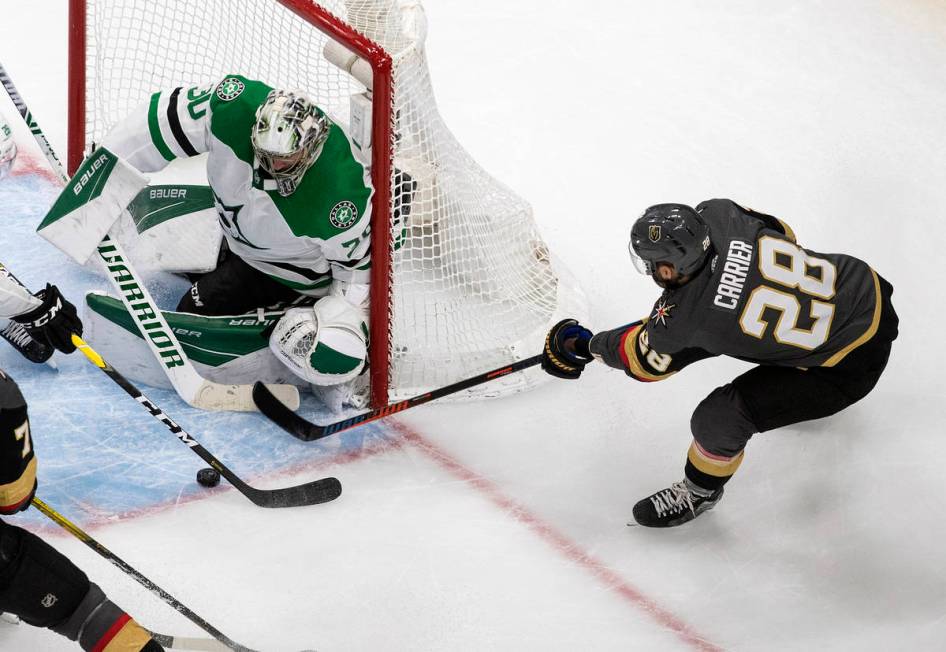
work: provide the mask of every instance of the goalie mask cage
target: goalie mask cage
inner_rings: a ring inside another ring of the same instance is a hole
[[[117,123],[156,91],[219,81],[228,73],[242,74],[278,88],[303,89],[350,134],[362,163],[369,166],[375,193],[373,199],[370,365],[372,407],[424,392],[540,352],[546,330],[564,314],[581,317],[585,310],[583,294],[550,254],[535,226],[530,205],[484,171],[456,141],[437,111],[425,56],[426,21],[419,2],[407,0],[160,0],[70,0],[69,170],[75,170],[85,153]],[[530,370],[470,390],[469,397],[498,395],[526,389],[544,376]]]

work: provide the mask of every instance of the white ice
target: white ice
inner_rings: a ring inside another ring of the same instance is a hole
[[[441,110],[449,126],[485,167],[532,202],[547,242],[579,277],[592,302],[594,328],[612,327],[642,317],[655,299],[655,286],[633,272],[624,249],[631,220],[650,203],[729,197],[787,220],[807,247],[859,255],[893,283],[902,328],[887,371],[870,397],[835,417],[757,436],[718,508],[688,525],[667,532],[626,527],[634,501],[681,478],[692,410],[705,394],[747,368],[734,360],[703,361],[664,383],[643,386],[604,368],[591,368],[579,382],[552,382],[527,395],[476,405],[432,405],[405,412],[364,436],[314,448],[295,442],[255,417],[222,418],[196,414],[167,393],[150,392],[212,452],[265,487],[336,474],[346,489],[339,501],[309,508],[266,512],[231,491],[201,492],[192,481],[200,462],[80,359],[59,357],[61,372],[28,368],[8,349],[0,353],[0,365],[13,370],[28,392],[42,471],[40,492],[106,545],[229,636],[254,649],[271,650],[932,650],[946,650],[946,534],[942,275],[946,198],[946,4],[929,0],[797,0],[789,3],[715,2],[428,0],[429,56]],[[6,1],[0,23],[0,57],[60,154],[65,152],[66,3],[60,0]],[[35,285],[49,278],[76,293],[102,281],[75,269],[29,231],[52,197],[37,180],[21,175],[0,183],[0,199],[28,216],[6,209],[1,258]],[[36,527],[144,624],[162,632],[199,637],[202,632],[75,540],[26,515],[12,519]],[[78,649],[52,633],[0,623],[0,648],[17,652]],[[169,485],[180,491],[157,511],[137,511],[129,495]],[[118,492],[105,502],[129,500],[127,518],[94,512],[101,491]]]

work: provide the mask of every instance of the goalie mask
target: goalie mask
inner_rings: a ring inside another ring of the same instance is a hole
[[[672,264],[679,277],[686,276],[699,270],[707,260],[711,247],[709,226],[693,208],[682,204],[659,204],[646,209],[633,225],[628,249],[634,266],[640,273],[654,277],[658,263]]]
[[[260,165],[276,181],[279,194],[286,197],[294,192],[309,167],[316,161],[329,134],[331,122],[302,91],[272,90],[257,110],[255,123],[252,130],[251,142]]]

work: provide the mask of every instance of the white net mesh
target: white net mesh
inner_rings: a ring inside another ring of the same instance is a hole
[[[372,123],[361,110],[390,111],[395,129],[390,143],[371,143],[389,150],[394,166],[391,208],[394,219],[391,242],[399,245],[393,256],[393,297],[390,307],[390,398],[411,396],[539,352],[547,328],[563,314],[582,316],[585,307],[582,295],[551,257],[534,224],[530,206],[478,166],[450,133],[437,111],[423,48],[426,25],[420,4],[403,0],[338,0],[320,4],[337,17],[383,47],[393,59],[393,107],[371,106],[370,74],[362,74],[367,68],[308,22],[274,0],[89,0],[87,4],[86,146],[101,139],[111,127],[156,90],[214,81],[234,72],[278,87],[306,89],[362,145],[364,163],[371,160],[360,125]],[[470,392],[492,396],[525,388],[542,377],[535,373],[518,373]],[[345,58],[346,71],[326,58],[326,45],[334,62]]]

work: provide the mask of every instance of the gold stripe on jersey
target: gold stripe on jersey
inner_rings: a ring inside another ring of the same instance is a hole
[[[33,489],[36,479],[37,462],[35,455],[28,463],[19,478],[7,484],[0,485],[0,512],[7,513],[21,505],[30,495]]]
[[[636,379],[648,382],[660,381],[671,376],[674,372],[667,373],[660,375],[654,373],[645,368],[646,359],[642,361],[638,354],[639,339],[647,324],[638,326],[633,330],[628,332],[624,337],[623,342],[623,353],[630,372]],[[648,363],[647,368],[651,367]]]
[[[714,477],[721,477],[725,478],[734,474],[739,467],[744,457],[744,451],[733,457],[726,457],[714,455],[701,448],[694,439],[688,451],[688,460],[701,472]]]
[[[778,218],[775,218],[783,228],[786,236],[792,243],[797,244],[796,236],[794,232],[790,226],[785,222]]]
[[[858,338],[836,353],[820,366],[827,367],[833,367],[855,349],[870,340],[876,333],[878,329],[882,310],[882,297],[879,282],[879,278],[874,270],[870,267],[870,271],[873,279],[875,294],[875,305],[871,323],[867,330]]]
[[[121,627],[107,642],[103,647],[96,647],[103,652],[139,652],[151,639],[151,635],[144,629],[133,619],[128,619]]]

